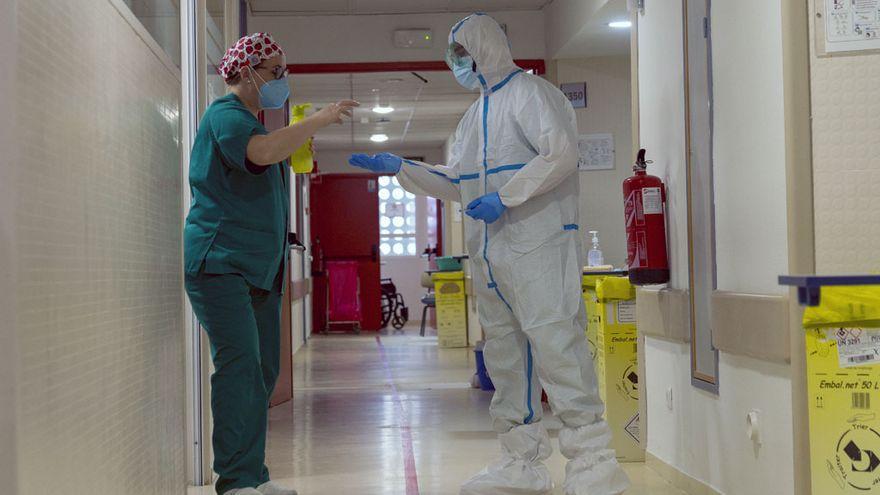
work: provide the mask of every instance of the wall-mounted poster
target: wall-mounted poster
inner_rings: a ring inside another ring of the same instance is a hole
[[[578,141],[578,153],[579,157],[578,168],[581,171],[604,170],[610,170],[615,168],[615,156],[613,135],[609,133],[603,133],[599,134],[590,134],[580,135]]]
[[[824,0],[825,47],[827,52],[836,52],[880,49],[880,0]]]

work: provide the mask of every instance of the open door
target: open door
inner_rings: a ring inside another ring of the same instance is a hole
[[[311,238],[313,249],[313,270],[314,286],[313,309],[314,332],[321,332],[326,328],[327,300],[328,287],[326,273],[326,263],[334,261],[353,261],[358,263],[358,296],[361,330],[378,331],[381,325],[381,301],[379,247],[379,212],[377,176],[360,174],[325,174],[312,177],[310,197],[311,225]]]

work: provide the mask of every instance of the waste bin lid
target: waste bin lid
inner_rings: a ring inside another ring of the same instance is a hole
[[[830,286],[822,288],[822,296],[818,305],[807,307],[804,312],[803,323],[805,328],[867,327],[872,328],[880,328],[880,286],[872,285],[862,286]]]
[[[430,275],[434,281],[441,280],[464,280],[464,271],[450,271],[448,272],[435,272]]]
[[[606,302],[616,300],[630,300],[635,299],[635,288],[626,277],[606,277],[601,279],[597,282],[596,289],[597,298],[602,302]]]

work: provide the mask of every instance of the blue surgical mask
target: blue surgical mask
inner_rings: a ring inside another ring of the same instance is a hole
[[[477,73],[472,70],[473,66],[473,62],[471,57],[464,57],[461,63],[457,64],[453,69],[454,75],[459,84],[469,90],[474,90],[480,88],[480,84]]]
[[[288,84],[286,78],[281,78],[263,83],[258,89],[260,97],[260,106],[264,109],[280,109],[288,99],[290,94],[290,89]],[[254,72],[258,77],[260,76]]]

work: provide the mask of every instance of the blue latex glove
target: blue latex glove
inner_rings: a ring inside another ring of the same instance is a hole
[[[471,202],[467,207],[465,213],[469,216],[477,220],[484,220],[488,225],[496,221],[507,208],[502,202],[498,193],[494,192],[480,197]]]
[[[353,166],[359,167],[377,173],[386,173],[397,174],[401,168],[402,160],[400,157],[390,153],[381,153],[371,156],[364,154],[352,154],[348,162]]]

